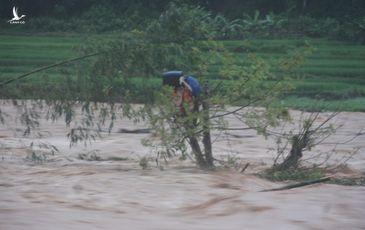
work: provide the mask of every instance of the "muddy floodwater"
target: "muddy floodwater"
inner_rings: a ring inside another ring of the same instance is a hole
[[[145,156],[153,158],[155,154],[154,150],[142,145],[141,140],[151,134],[131,134],[115,132],[119,128],[133,129],[146,127],[145,124],[134,124],[128,120],[117,121],[115,130],[87,146],[79,144],[70,148],[70,143],[66,136],[69,130],[62,121],[52,122],[41,120],[39,136],[22,137],[21,125],[17,123],[0,126],[0,230],[107,229],[154,229],[159,230],[182,229],[214,229],[218,230],[245,229],[365,229],[365,186],[346,186],[327,183],[323,183],[287,190],[271,192],[259,192],[263,190],[284,186],[285,182],[274,183],[257,177],[253,174],[271,165],[275,154],[275,140],[259,136],[253,131],[213,132],[215,157],[223,159],[227,156],[235,156],[243,165],[250,163],[247,169],[242,173],[234,169],[220,169],[210,172],[201,171],[189,160],[171,159],[167,164],[162,161],[158,167],[154,161],[149,162],[147,169],[142,169],[139,163],[141,158]],[[333,153],[333,157],[327,163],[334,163],[352,154],[352,158],[347,161],[347,167],[338,171],[335,175],[344,177],[363,176],[365,172],[365,113],[342,113],[333,120],[336,124],[341,125],[336,134],[317,147],[304,154],[309,158],[313,155]],[[11,115],[17,112],[9,106],[3,104],[1,109]],[[59,150],[53,154],[49,148],[42,148],[41,143],[54,146]],[[242,127],[232,116],[229,121],[231,127]],[[301,113],[297,111],[291,111],[294,118],[299,118]],[[347,143],[356,133],[358,137]],[[325,119],[326,114],[321,114],[319,119]]]

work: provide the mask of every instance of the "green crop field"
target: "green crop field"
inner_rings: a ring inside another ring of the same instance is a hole
[[[1,79],[14,77],[40,67],[54,63],[75,56],[74,50],[80,43],[80,37],[38,36],[0,36],[0,74]],[[46,72],[50,73],[58,75],[60,72],[59,67]],[[37,77],[35,75],[32,80]]]
[[[299,40],[266,40],[261,39],[246,41],[224,41],[225,46],[234,53],[237,60],[244,60],[249,53],[253,53],[269,62],[285,55],[295,48],[302,46],[306,41],[316,49],[306,60],[304,64],[295,72],[292,82],[296,89],[282,101],[287,105],[294,108],[307,109],[319,109],[323,107],[330,109],[339,109],[351,111],[365,111],[365,46],[358,45],[342,42],[319,39]],[[7,80],[43,66],[74,57],[78,56],[77,48],[84,42],[84,38],[78,35],[70,36],[61,36],[39,35],[35,36],[15,35],[0,35],[0,81]],[[52,82],[62,81],[63,77],[70,75],[75,71],[73,65],[65,65],[41,72],[22,80],[24,84],[31,82],[38,83],[40,88],[42,79],[46,78]],[[208,76],[213,78],[219,74],[220,65],[212,65]],[[159,80],[149,80],[158,88]],[[322,99],[319,103],[318,98]]]

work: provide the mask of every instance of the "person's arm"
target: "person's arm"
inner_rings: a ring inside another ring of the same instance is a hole
[[[175,105],[177,106],[181,106],[183,102],[183,96],[182,89],[174,89],[173,96],[173,100]]]
[[[185,77],[183,75],[182,78],[181,76],[179,80],[181,85],[183,85],[188,89],[189,89],[190,92],[192,92],[192,89],[190,85],[185,81]]]

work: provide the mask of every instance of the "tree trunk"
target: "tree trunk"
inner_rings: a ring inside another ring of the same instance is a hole
[[[206,82],[204,89],[204,97],[202,102],[203,116],[203,140],[205,156],[206,162],[208,167],[213,167],[213,160],[212,147],[210,131],[209,111],[209,90],[208,85]]]
[[[287,170],[291,168],[297,168],[299,164],[299,160],[302,158],[303,154],[303,149],[304,149],[308,146],[310,139],[310,131],[308,130],[301,135],[294,135],[292,139],[292,147],[289,154],[285,159],[278,167],[279,170]]]
[[[204,88],[204,92],[203,99],[195,98],[193,112],[199,113],[199,104],[201,103],[203,108],[201,112],[202,114],[202,121],[203,137],[202,142],[204,146],[204,155],[203,153],[198,140],[196,136],[192,135],[188,137],[189,141],[189,144],[192,149],[194,155],[200,168],[207,169],[214,167],[213,160],[214,162],[212,151],[212,147],[210,131],[209,110],[209,104],[208,100],[209,96],[209,91],[206,83]],[[193,130],[198,123],[196,120],[191,123],[185,124],[187,130]]]
[[[292,147],[289,154],[285,159],[282,164],[279,165],[279,169],[282,170],[287,170],[291,168],[297,168],[298,166],[299,159],[302,157],[302,148],[300,144],[300,140],[297,139],[296,136],[292,139],[294,139],[292,146]]]
[[[306,11],[307,5],[307,0],[303,0],[301,1],[300,14],[303,15],[304,15]]]
[[[190,146],[192,149],[194,155],[200,168],[207,168],[208,166],[206,160],[205,160],[203,155],[198,141],[197,138],[192,136],[193,137],[189,137],[189,142]]]
[[[189,134],[191,135],[187,138],[189,139],[189,144],[191,148],[197,162],[200,168],[205,169],[208,167],[207,163],[201,148],[198,140],[196,136],[193,135],[195,134]],[[194,128],[197,124],[198,122],[197,120],[193,120],[192,123],[187,123],[185,124],[185,128],[188,130],[194,130]],[[194,106],[192,112],[197,113],[199,112],[199,99],[194,99]]]

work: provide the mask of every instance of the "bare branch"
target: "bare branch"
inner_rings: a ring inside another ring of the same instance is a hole
[[[244,127],[240,128],[232,128],[216,127],[212,127],[215,129],[220,130],[235,131],[250,130],[260,128],[258,127],[248,127],[242,128]]]
[[[324,121],[315,129],[311,132],[315,133],[327,123],[332,119],[337,116],[340,112],[335,112],[333,113]]]
[[[105,53],[106,52],[97,52],[99,53],[94,53],[86,55],[79,57],[73,58],[66,60],[62,61],[49,65],[33,70],[29,72],[16,77],[0,83],[0,87],[2,87],[13,82],[24,78],[32,74],[48,69],[61,65],[77,61],[90,57],[98,55]]]
[[[357,138],[362,135],[365,135],[365,133],[362,133],[363,129],[361,130],[352,137],[349,139],[343,142],[335,142],[337,143],[331,142],[326,142],[323,144],[337,144],[335,145],[342,144],[347,144],[351,142]]]

